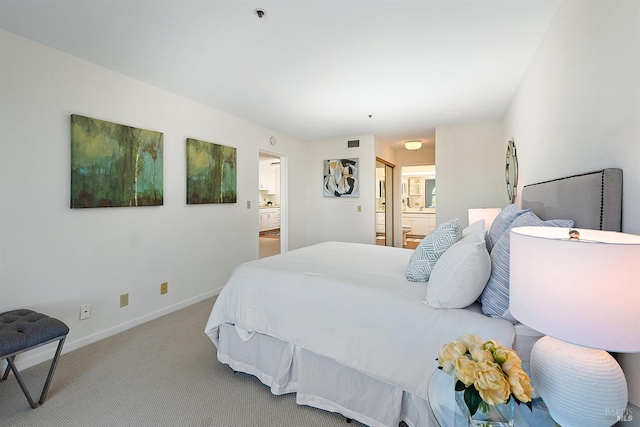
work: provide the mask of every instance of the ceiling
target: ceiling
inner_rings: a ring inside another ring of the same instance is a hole
[[[501,120],[554,15],[559,2],[548,0],[377,0],[234,0],[0,0],[0,28],[36,41],[306,142],[371,134],[399,148],[405,140],[414,139],[433,144],[436,126]],[[266,12],[261,20],[253,11],[258,7]]]

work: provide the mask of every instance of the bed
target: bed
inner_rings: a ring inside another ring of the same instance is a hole
[[[396,427],[402,420],[411,427],[438,426],[429,408],[427,390],[429,378],[436,368],[438,348],[462,334],[473,333],[514,347],[525,361],[539,334],[511,318],[508,311],[508,242],[500,237],[513,226],[532,225],[571,226],[619,231],[621,223],[622,171],[616,168],[597,171],[523,187],[520,207],[511,204],[494,222],[488,234],[475,223],[462,230],[431,268],[429,282],[406,280],[417,252],[406,249],[342,242],[326,242],[243,264],[235,269],[216,301],[204,331],[217,347],[217,359],[235,370],[254,375],[275,394],[296,393],[296,403],[339,413],[369,426]],[[504,258],[506,249],[507,307],[493,302],[504,297]]]

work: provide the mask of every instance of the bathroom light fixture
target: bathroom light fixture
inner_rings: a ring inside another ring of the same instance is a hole
[[[422,144],[422,142],[420,141],[406,141],[405,144],[405,148],[408,150],[417,150],[421,148]]]

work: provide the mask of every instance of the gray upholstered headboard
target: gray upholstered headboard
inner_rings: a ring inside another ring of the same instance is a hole
[[[573,219],[576,228],[592,229],[614,231],[621,231],[622,203],[622,169],[604,169],[597,171],[524,186],[521,199],[521,209],[529,208],[539,217],[544,220],[564,218]]]

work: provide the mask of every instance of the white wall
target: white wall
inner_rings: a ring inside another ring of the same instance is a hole
[[[460,217],[462,226],[468,225],[468,208],[504,207],[509,203],[506,191],[504,172],[505,151],[502,150],[500,122],[440,127],[436,129],[436,161],[437,201],[436,216],[438,224]]]
[[[434,165],[436,160],[435,153],[436,148],[435,145],[423,145],[419,150],[408,150],[401,148],[396,151],[396,161],[398,166]]]
[[[375,244],[375,150],[374,137],[369,135],[335,139],[311,143],[305,143],[306,159],[306,201],[307,205],[306,216],[306,227],[307,245],[328,241],[343,241]],[[339,197],[323,197],[323,160],[344,158],[359,158],[359,197],[355,198]],[[347,148],[347,140],[360,139],[360,148]]]
[[[553,21],[503,121],[503,150],[509,138],[514,138],[518,151],[520,171],[520,185],[610,167],[623,168],[623,231],[640,235],[640,91],[640,3],[636,1],[566,1],[561,4]],[[619,357],[628,381],[630,401],[640,406],[640,354]]]
[[[382,159],[391,164],[396,166],[396,161],[397,151],[393,147],[377,138],[374,136],[375,157]]]
[[[290,191],[300,193],[303,173],[301,142],[192,101],[6,32],[0,31],[0,278],[0,311],[25,307],[44,312],[67,323],[71,330],[64,348],[68,351],[219,292],[233,268],[240,263],[255,258],[257,253],[258,146],[273,149],[268,143],[270,134],[278,138],[277,149],[289,159]],[[164,207],[70,209],[70,115],[74,113],[164,133]],[[185,140],[188,136],[237,148],[238,204],[186,205],[186,179]],[[293,248],[304,244],[304,201],[290,196],[289,217]],[[27,365],[50,356],[51,350],[30,352],[18,362]],[[91,303],[92,317],[79,322],[79,307]],[[129,292],[129,307],[120,308],[118,296]],[[160,282],[169,282],[169,294],[159,295]],[[246,201],[252,201],[252,208],[247,210]]]

